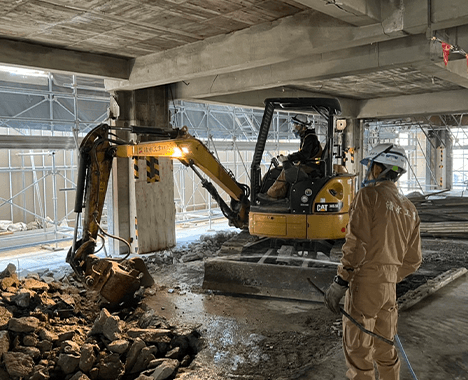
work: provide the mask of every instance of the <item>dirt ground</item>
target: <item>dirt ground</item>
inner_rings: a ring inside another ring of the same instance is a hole
[[[341,362],[341,319],[319,303],[239,296],[230,296],[214,293],[201,287],[204,269],[202,259],[183,263],[153,265],[151,269],[159,288],[145,301],[158,313],[174,323],[194,323],[198,325],[204,341],[204,348],[199,354],[189,371],[179,374],[177,378],[206,380],[229,379],[276,380],[299,379],[333,379],[344,378],[344,373],[336,364]],[[422,244],[423,262],[419,271],[398,285],[397,292],[399,296],[449,269],[467,266],[466,252],[468,247],[468,240],[449,240],[424,237]]]

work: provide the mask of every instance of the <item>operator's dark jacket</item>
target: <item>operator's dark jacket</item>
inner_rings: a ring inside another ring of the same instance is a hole
[[[322,148],[314,131],[309,129],[306,130],[306,131],[300,134],[301,141],[300,142],[300,151],[288,155],[288,161],[293,162],[299,161],[303,164],[315,164],[314,158],[320,158],[322,153]]]

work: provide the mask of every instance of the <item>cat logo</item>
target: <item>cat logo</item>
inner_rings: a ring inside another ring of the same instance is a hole
[[[342,209],[343,205],[342,201],[337,203],[317,203],[315,206],[315,212],[338,212]]]
[[[316,207],[316,211],[319,212],[327,212],[328,210],[328,204],[317,204]]]

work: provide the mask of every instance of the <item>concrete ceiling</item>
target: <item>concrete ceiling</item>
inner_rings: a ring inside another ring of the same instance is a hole
[[[410,115],[468,113],[468,73],[465,53],[468,49],[468,1],[462,0],[232,0],[0,0],[0,63],[63,72],[68,72],[105,77],[108,91],[132,90],[171,83],[174,98],[196,101],[219,102],[260,107],[266,97],[283,96],[335,96],[340,98],[345,116],[361,118],[392,118]],[[440,40],[454,45],[448,65],[444,66]]]

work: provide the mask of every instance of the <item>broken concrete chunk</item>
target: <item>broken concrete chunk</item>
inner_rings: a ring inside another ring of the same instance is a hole
[[[78,344],[75,342],[71,340],[66,340],[61,343],[60,350],[65,353],[69,353],[72,354],[74,353],[78,354],[80,352],[80,348]]]
[[[154,380],[154,378],[146,375],[144,374],[139,374],[141,375],[134,380]]]
[[[19,346],[14,349],[14,351],[21,352],[25,354],[26,354],[34,359],[36,359],[40,358],[41,354],[40,350],[36,347],[29,347]]]
[[[99,379],[108,380],[115,380],[120,378],[125,372],[125,368],[123,363],[122,363],[118,354],[114,353],[105,357],[99,361],[97,367],[99,371]]]
[[[103,334],[107,338],[112,341],[117,340],[121,338],[122,330],[122,322],[118,316],[112,316],[104,307],[100,313],[99,317],[95,321],[94,325],[88,335]]]
[[[48,307],[52,307],[56,305],[56,302],[48,296],[48,293],[42,293],[39,295],[39,299],[42,305],[47,308]]]
[[[29,374],[33,371],[34,363],[33,359],[28,355],[21,352],[8,352],[3,354],[3,360],[6,369],[9,375],[15,378],[25,378],[29,377]]]
[[[117,316],[112,316],[112,315],[108,318],[107,318],[104,324],[102,334],[111,341],[118,340],[121,338],[122,330],[122,324],[120,318]]]
[[[0,359],[2,356],[2,354],[8,352],[10,345],[10,339],[8,331],[2,330],[4,331],[0,331]]]
[[[46,283],[33,278],[28,278],[24,280],[23,285],[24,288],[32,290],[36,292],[43,292],[48,290],[50,286]]]
[[[44,328],[41,328],[38,332],[40,339],[52,342],[54,342],[58,340],[58,335]]]
[[[41,352],[42,353],[48,352],[48,351],[52,350],[53,346],[53,343],[50,341],[44,340],[39,342],[38,342],[36,346]]]
[[[168,359],[164,361],[153,371],[154,370],[144,372],[145,375],[149,375],[153,380],[164,380],[172,376],[179,366],[179,362],[176,360],[170,359]]]
[[[36,347],[38,342],[38,339],[36,335],[34,334],[28,334],[23,337],[23,344],[26,346],[31,346]]]
[[[131,346],[127,355],[127,356],[125,364],[125,368],[128,372],[133,367],[141,350],[146,346],[144,342],[144,341],[137,337]]]
[[[169,338],[169,343],[170,341],[169,335],[171,335],[171,331],[167,329],[129,329],[127,332],[128,336],[132,338],[136,338],[138,337],[144,341],[148,343],[166,342],[168,340],[164,338]]]
[[[175,348],[166,353],[165,357],[171,359],[178,359],[181,355],[181,351],[180,347],[175,347]]]
[[[129,346],[130,342],[126,340],[120,339],[121,340],[116,340],[112,342],[108,345],[108,349],[112,352],[113,352],[121,354],[125,352]]]
[[[29,380],[46,380],[50,379],[50,376],[47,369],[42,366],[38,366],[35,366],[33,370],[33,375],[31,376]]]
[[[0,286],[2,290],[5,290],[12,287],[17,288],[19,284],[19,281],[16,274],[14,274],[9,277],[6,277],[0,280]]]
[[[89,380],[91,379],[80,371],[73,376],[68,380]]]
[[[3,300],[4,300],[9,303],[13,302],[12,301],[13,296],[14,297],[16,293],[14,292],[2,292],[1,295]]]
[[[34,298],[36,294],[34,291],[27,289],[20,289],[12,299],[13,302],[20,307],[25,308],[27,308],[30,304]]]
[[[77,370],[80,360],[80,355],[60,353],[57,363],[57,364],[62,370],[65,374],[70,374]]]
[[[147,368],[149,369],[153,369],[160,365],[161,364],[166,360],[168,360],[165,358],[156,358],[158,359],[154,359],[149,363],[148,364]]]
[[[130,370],[129,372],[132,373],[138,373],[143,371],[147,369],[148,365],[151,361],[155,359],[155,357],[153,353],[157,353],[157,348],[153,346],[152,348],[148,347],[144,347],[140,352],[134,365]]]
[[[9,263],[5,269],[1,272],[0,273],[0,279],[2,279],[6,277],[9,277],[16,273],[16,267],[14,264],[10,263]]]
[[[188,367],[190,364],[192,360],[191,359],[190,355],[185,355],[181,361],[180,362],[180,366],[183,367]]]
[[[12,314],[8,309],[3,306],[0,306],[0,329],[4,329],[7,328],[9,320],[12,318]]]
[[[87,373],[91,370],[93,366],[96,361],[96,358],[94,350],[94,345],[89,343],[85,343],[81,348],[81,352],[80,350],[81,355],[79,363],[79,367],[83,372]]]
[[[39,321],[37,318],[33,317],[23,317],[19,318],[11,318],[8,324],[8,329],[15,332],[27,333],[35,331],[38,327],[39,325]]]
[[[62,342],[68,340],[72,340],[75,335],[75,331],[67,331],[58,334],[58,342]]]

